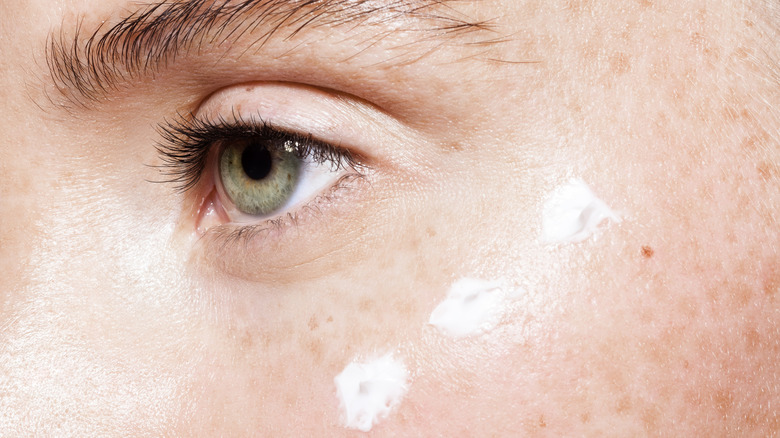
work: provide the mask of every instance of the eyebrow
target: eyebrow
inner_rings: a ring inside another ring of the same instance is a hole
[[[447,4],[462,0],[163,0],[144,5],[112,25],[101,24],[91,32],[84,32],[81,20],[69,34],[64,27],[48,35],[46,47],[46,61],[51,78],[57,90],[68,100],[81,106],[100,100],[123,84],[168,67],[178,58],[209,47],[226,51],[238,40],[250,38],[250,43],[243,53],[254,48],[258,50],[274,38],[289,39],[316,27],[345,28],[344,33],[378,23],[383,30],[375,37],[380,40],[382,32],[414,31],[419,39],[432,38],[447,40],[467,33],[490,29],[489,23],[470,19],[457,13]]]

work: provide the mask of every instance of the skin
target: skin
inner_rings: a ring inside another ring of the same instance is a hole
[[[403,31],[356,53],[366,34],[345,34],[323,25],[288,41],[272,40],[258,53],[222,58],[208,53],[111,92],[105,99],[76,106],[54,86],[43,55],[49,31],[82,17],[86,26],[120,17],[134,5],[123,0],[0,2],[0,429],[10,436],[359,436],[342,425],[333,379],[347,364],[391,352],[410,369],[410,390],[397,409],[370,432],[379,436],[775,436],[780,430],[780,328],[780,116],[775,24],[762,4],[694,1],[465,1],[448,4],[450,13],[492,22],[492,28],[440,46]],[[317,115],[339,123],[321,131],[365,158],[372,170],[290,224],[246,242],[220,240],[221,221],[202,237],[197,231],[204,184],[182,194],[160,180],[157,125],[182,112],[231,108],[272,113],[275,119],[307,123]],[[485,335],[453,341],[425,323],[452,283],[464,276],[504,280],[519,292],[498,328]],[[602,224],[598,238],[567,246],[540,243],[542,205],[550,192],[572,177],[580,177],[624,219],[618,224]],[[396,54],[410,62],[382,64]]]

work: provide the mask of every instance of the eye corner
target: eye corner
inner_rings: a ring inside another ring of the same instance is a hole
[[[230,222],[230,220],[215,187],[212,187],[208,195],[202,198],[196,212],[195,229],[199,236],[204,236],[210,230]]]

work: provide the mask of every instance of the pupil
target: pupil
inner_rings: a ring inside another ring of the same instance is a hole
[[[255,180],[259,180],[265,178],[270,173],[273,163],[271,154],[266,147],[255,142],[251,142],[244,150],[241,157],[241,163],[244,171],[249,178]]]

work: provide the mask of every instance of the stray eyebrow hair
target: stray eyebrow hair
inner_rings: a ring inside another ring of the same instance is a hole
[[[92,32],[84,33],[81,21],[69,37],[64,28],[48,36],[46,47],[46,61],[50,75],[58,91],[71,102],[84,107],[90,102],[99,101],[121,84],[166,67],[178,57],[199,51],[208,45],[214,47],[246,37],[251,38],[250,47],[260,48],[273,38],[289,39],[311,28],[326,26],[335,27],[350,25],[345,32],[363,26],[374,24],[383,25],[384,33],[399,31],[422,31],[425,37],[446,38],[489,28],[489,23],[473,21],[456,13],[446,4],[464,0],[164,0],[144,5],[109,27],[102,23]]]

